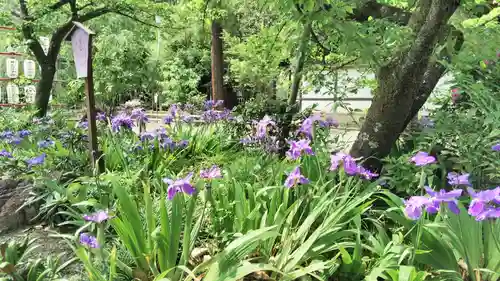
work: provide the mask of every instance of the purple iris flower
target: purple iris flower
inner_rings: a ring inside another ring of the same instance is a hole
[[[462,190],[453,190],[448,192],[444,190],[434,191],[428,187],[424,187],[428,195],[429,196],[415,196],[411,197],[406,201],[404,201],[405,205],[405,213],[410,219],[415,220],[419,219],[421,217],[423,208],[425,208],[427,212],[432,214],[438,212],[442,203],[446,203],[448,207],[453,213],[458,214],[460,211],[457,204],[457,197],[460,197],[462,193]]]
[[[176,117],[177,113],[179,109],[179,106],[176,104],[172,104],[169,109],[170,113],[172,117]]]
[[[352,176],[357,175],[368,180],[380,176],[378,174],[371,171],[365,168],[360,165],[358,165],[353,157],[342,152],[338,152],[337,154],[332,154],[330,159],[331,163],[329,170],[334,171],[338,169],[342,163],[345,173]]]
[[[258,139],[262,139],[266,137],[268,129],[268,126],[274,126],[277,124],[266,115],[263,119],[258,122],[257,124],[256,131],[257,129],[256,136]]]
[[[42,165],[44,162],[46,157],[46,153],[42,153],[42,154],[36,157],[26,160],[27,165],[28,163],[28,168],[32,168],[33,166]]]
[[[183,115],[185,116],[181,116],[183,117],[181,118],[183,122],[187,123],[191,123],[194,119],[194,117],[189,115]]]
[[[451,185],[462,185],[469,186],[471,185],[469,181],[469,174],[467,173],[463,174],[459,174],[454,172],[451,172],[447,174],[448,182]]]
[[[22,130],[18,132],[18,136],[21,138],[24,138],[32,134],[31,131],[27,130]]]
[[[97,112],[96,116],[96,120],[101,121],[106,121],[106,114],[103,112]]]
[[[41,148],[47,148],[52,146],[56,143],[52,140],[43,140],[38,142],[38,147]]]
[[[211,109],[213,108],[222,106],[224,103],[224,101],[222,100],[216,100],[218,101],[211,100],[207,100],[209,101],[205,101],[204,106],[206,110]]]
[[[171,115],[166,115],[163,120],[164,124],[169,125],[174,121],[174,117]]]
[[[339,166],[345,157],[348,155],[342,152],[337,152],[339,153],[333,154],[331,156],[330,162],[331,161],[330,171],[334,171],[338,169]]]
[[[177,143],[177,147],[182,148],[184,148],[188,146],[189,145],[189,141],[187,140],[182,140]]]
[[[500,143],[493,145],[492,148],[493,151],[500,151]]]
[[[3,149],[4,150],[0,151],[0,157],[7,158],[11,158],[13,157],[12,153],[8,152],[7,150]]]
[[[314,123],[314,118],[310,117],[304,120],[297,132],[298,134],[302,134],[308,138],[312,138]]]
[[[14,135],[15,134],[11,131],[4,131],[0,133],[0,139],[9,139],[13,137]]]
[[[288,174],[288,176],[285,181],[284,184],[286,187],[291,188],[296,186],[300,184],[307,184],[311,181],[301,174],[300,168],[298,165],[293,171]]]
[[[166,129],[164,128],[159,128],[156,130],[156,134],[159,138],[163,140],[164,139],[169,139],[167,133]]]
[[[196,192],[196,190],[190,182],[191,179],[193,175],[191,171],[185,178],[181,179],[173,180],[168,178],[164,178],[163,181],[164,183],[168,184],[167,194],[167,198],[168,200],[172,200],[177,193],[182,192],[187,193],[185,194],[191,195]]]
[[[88,121],[82,121],[78,123],[77,126],[78,128],[83,129],[88,129]]]
[[[10,138],[7,140],[7,143],[13,145],[11,144],[18,145],[22,142],[23,139],[19,137],[15,136]]]
[[[416,166],[423,166],[434,163],[436,162],[436,158],[432,156],[431,157],[428,153],[420,151],[414,156],[410,159],[410,161],[415,163]]]
[[[79,243],[83,245],[90,248],[100,248],[100,246],[98,242],[96,237],[86,233],[82,233],[80,234]]]
[[[421,196],[414,196],[407,199],[409,200],[404,201],[405,205],[405,213],[410,219],[414,220],[418,220],[422,215],[422,211],[423,207],[428,207],[431,203],[431,201],[429,197]]]
[[[123,113],[122,113],[112,118],[114,119],[111,120],[112,125],[112,129],[115,133],[116,132],[120,131],[121,128],[132,129],[132,128],[134,125],[134,123],[131,117]]]
[[[447,192],[446,190],[442,189],[437,192],[433,190],[426,186],[425,189],[427,194],[431,196],[432,205],[428,207],[428,211],[431,213],[437,212],[441,203],[446,203],[448,207],[453,213],[458,214],[460,213],[457,203],[458,202],[456,198],[462,196],[462,190],[458,189]]]
[[[467,188],[469,195],[473,198],[469,206],[468,213],[472,216],[476,217],[476,220],[480,221],[490,217],[491,214],[496,214],[496,212],[492,212],[492,209],[495,209],[494,204],[500,204],[500,187],[489,190],[485,190],[476,192],[471,188]]]
[[[83,218],[86,222],[87,221],[98,223],[101,223],[107,220],[112,218],[107,211],[103,210],[101,210],[89,215],[84,215]]]
[[[141,141],[145,142],[143,141],[154,140],[156,138],[156,134],[153,132],[144,132],[142,133],[141,133],[140,137]]]
[[[310,140],[304,139],[302,140],[288,142],[290,143],[290,147],[289,151],[287,151],[286,155],[291,159],[295,160],[299,158],[303,152],[308,155],[314,155],[314,151],[313,153],[311,146],[310,148]]]
[[[356,175],[358,172],[358,166],[354,158],[349,155],[348,155],[343,159],[343,163],[344,171],[349,175]]]
[[[137,109],[133,109],[131,114],[130,118],[137,120],[138,124],[141,124],[149,122],[149,118],[147,117],[146,112],[144,109],[140,108],[135,108]]]
[[[211,179],[219,178],[223,178],[220,168],[215,165],[214,165],[208,169],[202,170],[200,172],[200,178],[212,180]]]
[[[379,176],[379,174],[372,172],[365,168],[361,166],[358,166],[358,169],[357,174],[364,178],[368,180],[370,180],[374,178]]]
[[[160,148],[167,150],[173,151],[175,148],[175,144],[171,139],[167,138],[160,143]]]
[[[482,221],[488,219],[495,219],[500,218],[500,208],[496,207],[489,207],[475,217],[477,221]]]

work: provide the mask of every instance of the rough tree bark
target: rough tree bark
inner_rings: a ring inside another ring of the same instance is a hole
[[[212,81],[212,100],[225,100],[224,86],[223,75],[224,71],[223,60],[223,49],[222,30],[222,26],[217,20],[213,20],[211,27],[212,36],[211,57],[211,64],[212,72],[211,70]]]
[[[421,0],[419,7],[409,20],[409,24],[415,34],[414,42],[407,51],[397,56],[390,62],[379,69],[377,77],[378,83],[378,88],[359,134],[349,153],[354,157],[362,157],[366,159],[363,165],[377,172],[381,167],[380,159],[388,155],[397,139],[408,123],[425,102],[441,76],[445,70],[431,60],[436,45],[447,26],[448,21],[460,4],[458,0]]]

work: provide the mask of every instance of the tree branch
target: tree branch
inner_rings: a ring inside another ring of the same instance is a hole
[[[124,13],[118,10],[113,10],[112,12],[119,15],[129,18],[135,21],[144,25],[156,28],[158,28],[158,26],[144,21],[137,18],[137,17],[130,15],[126,13]]]
[[[76,18],[78,14],[78,8],[77,10],[76,0],[68,0],[69,2],[72,15],[72,18]]]
[[[28,48],[31,50],[37,61],[41,64],[42,64],[46,61],[47,57],[39,41],[35,38],[33,28],[33,23],[30,21],[26,21],[28,22],[23,22],[21,29],[23,36],[27,43]],[[27,8],[22,5],[21,6],[21,10],[25,10],[22,13],[22,19],[23,17],[24,19],[27,14]],[[21,0],[20,2],[20,3],[25,1]]]
[[[358,8],[354,9],[352,15],[349,17],[353,20],[360,22],[366,21],[370,18],[377,19],[381,19],[383,18],[400,25],[407,25],[410,18],[412,14],[411,12],[401,8],[385,4],[378,3],[376,0],[368,0]]]
[[[19,0],[20,11],[20,15],[21,19],[28,19],[29,15],[27,5],[26,0]]]
[[[60,0],[60,1],[50,6],[49,9],[52,11],[56,10],[71,2],[71,0]]]
[[[78,11],[80,11],[88,7],[95,5],[95,4],[92,0],[91,2],[82,6],[77,8]]]

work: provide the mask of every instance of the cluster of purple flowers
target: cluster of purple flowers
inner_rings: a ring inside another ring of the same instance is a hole
[[[55,142],[53,140],[47,139],[48,140],[43,140],[38,142],[38,147],[41,148],[46,148],[51,147],[55,145]]]
[[[224,120],[231,121],[235,120],[235,119],[232,115],[232,111],[228,109],[224,109],[223,111],[219,111],[211,109],[207,109],[209,110],[205,110],[202,114],[202,120],[206,123],[213,123]]]
[[[254,132],[250,135],[240,140],[240,143],[247,145],[257,145],[261,147],[266,151],[274,153],[279,151],[280,145],[277,136],[270,135],[269,133],[271,129],[276,127],[276,122],[272,120],[267,114],[264,118],[259,121],[253,120],[252,124],[254,127]]]
[[[163,122],[168,125],[172,124],[176,119],[180,119],[182,121],[186,123],[190,123],[201,118],[201,121],[208,123],[212,123],[225,120],[231,121],[235,119],[232,115],[232,111],[228,109],[220,110],[215,109],[223,105],[223,100],[215,101],[209,100],[204,103],[204,110],[200,116],[192,115],[188,113],[193,109],[193,105],[187,104],[182,107],[180,104],[172,104],[168,110],[168,114],[164,117]],[[180,110],[183,108],[183,111]]]
[[[302,135],[310,139],[312,138],[315,124],[317,124],[322,128],[338,127],[339,123],[330,116],[325,115],[327,114],[321,113],[315,113],[303,121],[297,132],[298,135]]]
[[[137,108],[133,109],[130,117],[131,119],[136,120],[138,126],[140,126],[142,124],[144,124],[149,122],[149,118],[147,116],[146,111],[142,108]]]
[[[165,128],[160,128],[155,130],[141,133],[140,137],[141,143],[136,144],[136,149],[140,150],[144,149],[143,144],[145,143],[149,143],[149,148],[154,150],[155,144],[151,142],[158,139],[160,148],[172,151],[176,149],[181,149],[187,147],[189,143],[187,140],[182,140],[175,142],[170,138],[168,136]]]
[[[496,187],[495,189],[476,192],[470,187],[469,174],[467,173],[460,174],[455,172],[449,172],[447,178],[450,185],[458,188],[450,191],[440,190],[437,192],[426,186],[425,189],[427,194],[424,196],[416,196],[410,197],[407,201],[403,200],[405,205],[405,214],[411,219],[416,220],[421,217],[424,209],[429,213],[433,214],[438,212],[442,204],[446,204],[453,213],[458,214],[460,211],[457,198],[462,196],[463,191],[460,186],[467,187],[468,195],[472,198],[467,212],[478,221],[489,219],[500,218],[500,187]],[[435,163],[437,159],[425,152],[419,152],[409,160],[417,166],[424,166]]]
[[[167,192],[167,200],[173,200],[173,199],[177,193],[184,193],[190,195],[194,194],[196,191],[195,187],[191,183],[194,174],[191,171],[186,177],[174,180],[165,177],[162,181],[168,185]],[[206,180],[210,181],[214,179],[223,177],[220,168],[214,165],[207,169],[202,169],[200,172],[200,178]]]
[[[360,165],[358,165],[353,157],[349,155],[342,152],[340,152],[331,155],[330,163],[331,165],[329,171],[337,171],[341,164],[345,173],[351,176],[357,175],[368,180],[369,180],[378,176],[378,174],[372,172]]]
[[[290,146],[290,149],[286,152],[286,156],[292,160],[296,160],[300,158],[302,154],[310,155],[314,155],[314,153],[310,145],[310,140],[308,139],[304,139],[296,141],[291,141],[289,142]]]
[[[476,220],[480,221],[488,219],[500,218],[500,187],[496,187],[495,189],[487,190],[476,192],[472,188],[468,188],[468,192],[472,199],[468,209],[468,213],[476,218]]]
[[[492,148],[493,151],[500,151],[500,143],[493,145]]]
[[[119,132],[122,129],[132,129],[134,126],[134,121],[130,116],[125,113],[120,113],[112,118],[111,123],[112,130],[115,132]]]
[[[13,158],[13,157],[12,153],[4,149],[1,151],[0,152],[0,157],[5,158]]]
[[[91,214],[87,214],[83,215],[83,219],[88,222],[92,222],[95,223],[100,224],[104,222],[113,218],[114,216],[110,215],[110,213],[106,210],[101,210]],[[101,246],[97,238],[91,234],[87,233],[81,233],[79,239],[80,244],[87,247],[95,249],[101,247]]]
[[[21,130],[16,133],[15,133],[11,131],[5,131],[0,133],[0,140],[2,140],[9,144],[19,145],[23,140],[25,138],[31,135],[31,131],[27,130]]]
[[[425,187],[428,196],[414,196],[405,201],[405,212],[407,216],[411,219],[415,220],[419,219],[422,215],[422,209],[425,208],[428,213],[433,214],[438,212],[442,203],[446,203],[448,207],[453,213],[458,214],[460,211],[457,205],[457,197],[460,197],[463,191],[459,189],[448,192],[441,190],[437,193],[428,187]]]

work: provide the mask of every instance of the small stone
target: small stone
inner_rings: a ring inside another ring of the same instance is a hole
[[[191,254],[191,259],[196,259],[209,252],[209,249],[207,248],[194,248]]]

